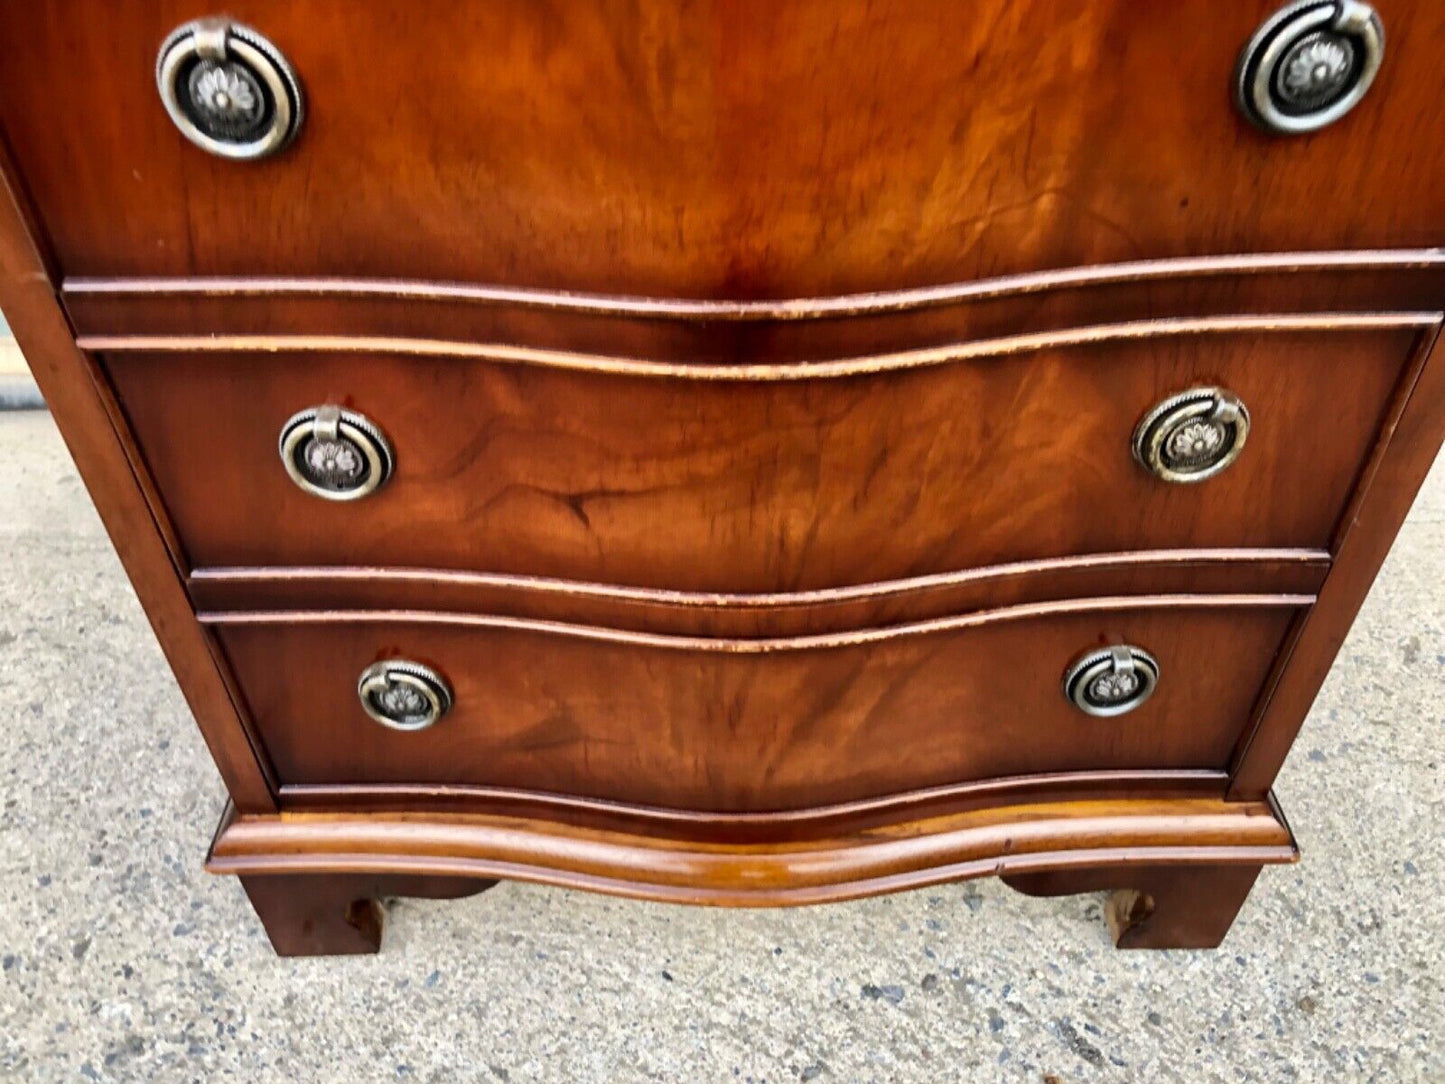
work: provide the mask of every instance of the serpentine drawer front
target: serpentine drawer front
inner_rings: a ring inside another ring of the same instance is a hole
[[[987,875],[1039,895],[1117,889],[1116,943],[1144,948],[1218,945],[1262,868],[1298,857],[1270,788],[1445,433],[1445,142],[1445,7],[1436,0],[1227,0],[1190,4],[985,0],[955,11],[932,0],[637,0],[238,1],[220,10],[166,0],[58,2],[0,5],[0,115],[0,300],[158,635],[231,796],[206,867],[238,876],[280,953],[374,952],[383,895],[461,895],[507,877],[670,901],[744,906],[815,903]]]
[[[1224,769],[1301,598],[1163,598],[1145,600],[1090,600],[1015,608],[880,630],[780,640],[719,640],[623,634],[605,628],[496,619],[409,620],[403,615],[223,615],[217,629],[282,787],[292,784],[464,784],[576,795],[636,805],[719,811],[798,809],[1032,772],[1127,769]],[[1138,644],[1158,661],[1158,686],[1135,710],[1111,718],[1087,714],[1060,692],[1064,673],[1077,658],[1107,642]],[[409,732],[378,724],[357,699],[357,677],[381,658],[418,659],[450,684],[453,706],[432,724]]]
[[[517,362],[375,353],[106,353],[103,359],[192,566],[417,566],[690,591],[769,592],[840,587],[1010,562],[1116,551],[1193,547],[1326,549],[1419,336],[1419,327],[1364,326],[1313,331],[1207,331],[1078,343],[1079,331],[1060,332],[1061,345],[999,355],[973,343],[912,368],[918,353],[892,355],[883,371],[796,377],[798,366],[755,377],[736,367],[694,368],[679,376],[655,362],[638,362],[626,373],[599,372],[591,355]],[[306,443],[338,488],[322,494],[296,464],[300,443],[278,456],[278,438],[297,412],[330,402],[371,423],[378,436]],[[1218,402],[1239,403],[1237,420],[1211,421]],[[394,468],[367,468],[367,448],[382,449]]]
[[[274,140],[291,146],[256,163],[213,156],[192,142],[199,121],[241,148],[265,143],[268,101],[290,105],[285,70],[216,49],[245,96],[216,106],[217,78],[174,89],[187,46],[167,39],[204,8],[158,2],[11,4],[6,39],[27,42],[0,70],[0,113],[65,275],[345,275],[487,282],[660,296],[727,297],[759,288],[779,297],[883,289],[1110,261],[1203,254],[1436,244],[1444,202],[1431,157],[1405,150],[1430,139],[1445,80],[1438,52],[1445,14],[1437,0],[1392,0],[1382,11],[1383,64],[1359,28],[1333,32],[1335,3],[1289,34],[1262,73],[1267,84],[1325,65],[1321,87],[1292,83],[1279,109],[1254,91],[1258,63],[1237,74],[1235,65],[1276,6],[1258,0],[1181,4],[1096,0],[1084,10],[1047,0],[989,0],[969,5],[966,17],[941,18],[937,0],[892,0],[885,6],[784,3],[586,3],[559,9],[526,0],[455,4],[438,0],[244,2],[219,8],[272,44],[305,92]],[[1257,136],[1252,125],[1324,113],[1371,75],[1354,110],[1316,135]],[[55,123],[55,82],[62,72],[104,89]],[[1334,49],[1317,58],[1282,55],[1299,39],[1323,32]]]

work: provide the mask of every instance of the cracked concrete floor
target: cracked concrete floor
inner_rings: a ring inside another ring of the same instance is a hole
[[[1445,696],[1445,465],[1427,485],[1294,751],[1277,789],[1304,848],[1301,866],[1266,871],[1221,951],[1118,954],[1108,945],[1097,898],[1033,901],[988,880],[843,905],[781,911],[723,911],[645,904],[512,883],[460,903],[404,902],[393,908],[379,957],[291,961],[275,959],[237,884],[199,869],[223,792],[170,674],[47,415],[0,414],[0,705],[0,1078],[33,1081],[782,1081],[1393,1080],[1445,1080],[1444,897],[1442,730]]]

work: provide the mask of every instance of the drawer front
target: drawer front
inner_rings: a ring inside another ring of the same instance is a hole
[[[358,566],[451,569],[702,592],[788,592],[871,583],[1030,559],[1180,547],[1324,548],[1375,439],[1417,332],[1369,326],[1350,330],[1187,334],[1064,345],[913,368],[794,380],[620,374],[461,358],[365,353],[112,353],[103,359],[191,566]],[[1166,397],[1202,384],[1226,387],[1246,404],[1252,423],[1242,455],[1219,476],[1192,485],[1163,482],[1136,463],[1131,439],[1141,418]],[[278,433],[297,411],[331,402],[361,413],[385,432],[394,451],[394,473],[385,487],[358,501],[318,499],[292,483],[277,453]]]
[[[150,0],[119,4],[55,1],[4,5],[0,38],[26,42],[0,66],[0,119],[65,275],[260,274],[402,276],[668,296],[801,296],[955,281],[1012,272],[1164,256],[1439,244],[1445,204],[1436,104],[1445,96],[1445,7],[1436,0],[1377,0],[1389,46],[1378,79],[1352,114],[1312,137],[1277,138],[1255,130],[1231,103],[1235,58],[1276,2],[1149,4],[1120,0],[1062,6],[1049,0],[986,0],[954,18],[932,0],[710,3],[504,0],[238,1],[212,7],[266,35],[291,62],[305,91],[306,118],[292,146],[260,162],[228,162],[187,143],[163,109],[154,79],[157,51],[170,31],[210,6]]]
[[[215,627],[281,784],[461,784],[520,789],[692,810],[756,811],[812,807],[946,784],[1041,772],[1119,769],[1223,769],[1301,599],[1287,596],[1188,597],[1075,602],[1007,610],[929,624],[803,640],[749,641],[648,637],[573,626],[541,626],[495,618],[419,618],[394,615],[226,616]],[[1064,698],[1060,681],[1071,661],[1107,643],[1137,645],[1158,660],[1160,675],[1153,696],[1127,715],[1092,718]],[[405,658],[434,669],[451,686],[452,710],[428,729],[405,733],[379,725],[362,710],[356,690],[361,671],[383,658]]]

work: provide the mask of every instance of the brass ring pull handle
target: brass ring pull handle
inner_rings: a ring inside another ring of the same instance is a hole
[[[1343,117],[1364,97],[1382,65],[1385,43],[1383,26],[1375,8],[1358,0],[1301,0],[1278,11],[1263,24],[1239,55],[1235,76],[1235,95],[1238,106],[1250,121],[1268,132],[1287,135],[1316,131]]]
[[[174,123],[191,142],[213,154],[230,159],[246,160],[263,158],[281,151],[295,136],[303,120],[304,102],[299,81],[280,51],[250,27],[220,19],[203,19],[179,27],[163,42],[157,59],[156,80],[162,102]]]
[[[1246,443],[1250,426],[1249,414],[1242,401],[1231,392],[1217,387],[1200,387],[1169,397],[1152,408],[1138,424],[1133,437],[1133,449],[1136,460],[1159,479],[1174,483],[1191,483],[1205,480],[1223,471],[1239,457]]]
[[[407,732],[423,730],[437,723],[453,706],[453,693],[445,678],[436,671],[418,663],[402,660],[388,660],[373,664],[365,669],[358,679],[357,694],[363,709],[369,717],[386,727]]]
[[[285,469],[296,485],[309,494],[333,501],[357,500],[374,492],[386,483],[394,470],[395,458],[390,443],[378,427],[364,416],[330,404],[301,411],[291,417],[281,429],[279,451]]]
[[[1085,714],[1097,717],[1113,717],[1127,713],[1142,705],[1153,694],[1160,676],[1159,664],[1151,654],[1138,647],[1122,645],[1088,652],[1070,665],[1063,678],[1063,691],[1066,698]]]

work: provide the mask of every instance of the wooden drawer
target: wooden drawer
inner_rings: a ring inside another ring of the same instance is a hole
[[[1132,550],[1227,547],[1326,549],[1418,336],[1418,318],[1358,317],[1294,328],[1288,319],[1123,325],[843,361],[819,368],[690,366],[491,348],[409,355],[350,348],[300,352],[110,352],[103,359],[191,566],[365,566],[468,570],[698,592],[792,592],[880,582],[1016,561]],[[1197,385],[1222,385],[1241,396],[1253,420],[1245,451],[1226,472],[1201,484],[1160,481],[1135,463],[1130,441],[1137,422],[1157,401]],[[308,495],[290,481],[277,454],[278,432],[296,411],[330,401],[368,415],[389,437],[396,454],[393,480],[371,497],[339,504]]]
[[[1163,596],[1024,606],[919,624],[821,637],[759,641],[647,636],[596,628],[498,618],[408,614],[210,615],[280,784],[465,784],[582,796],[647,806],[739,811],[803,808],[910,791],[931,786],[1033,773],[1121,769],[1224,769],[1291,620],[1310,596]],[[1090,718],[1063,698],[1060,678],[1074,658],[1105,643],[1138,645],[1158,659],[1161,675],[1154,695],[1134,711],[1114,718]],[[383,728],[362,712],[356,693],[358,675],[377,659],[413,659],[443,674],[455,692],[452,711],[429,729],[406,733]]]
[[[1236,55],[1275,4],[1248,0],[1177,5],[1108,0],[1083,8],[1039,0],[970,3],[966,17],[940,19],[937,0],[717,3],[481,0],[233,1],[223,11],[267,35],[292,62],[306,91],[306,121],[292,147],[260,163],[211,158],[177,133],[155,92],[156,53],[169,31],[208,8],[162,0],[110,4],[55,0],[6,6],[5,31],[14,48],[0,69],[0,117],[64,275],[346,275],[464,280],[660,296],[790,297],[956,281],[1020,271],[1164,256],[1439,244],[1445,205],[1436,117],[1445,92],[1445,6],[1434,0],[1380,2],[1389,46],[1378,80],[1353,114],[1312,137],[1279,139],[1254,130],[1230,103]]]
[[[505,877],[673,901],[747,906],[823,902],[995,874],[1030,894],[1125,889],[1108,908],[1124,947],[1217,946],[1262,866],[1298,856],[1270,788],[1445,432],[1445,369],[1435,354],[1445,301],[1445,150],[1437,137],[1445,8],[1438,0],[1345,3],[984,0],[955,9],[932,0],[371,0],[52,2],[0,6],[0,128],[0,298],[231,794],[206,865],[240,878],[279,952],[373,951],[383,895],[449,896]],[[1237,463],[1197,485],[1136,464],[1136,426],[1204,388],[1216,423],[1252,427]],[[314,418],[335,466],[341,410],[355,434],[375,431],[377,493],[343,504],[294,486],[276,452],[287,419]],[[285,150],[255,162],[199,134],[211,121],[241,139],[303,112]],[[1076,699],[1158,674],[1152,698],[1117,713]],[[408,699],[441,717],[399,730],[384,716]]]

